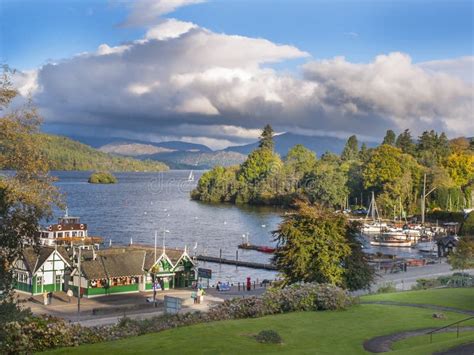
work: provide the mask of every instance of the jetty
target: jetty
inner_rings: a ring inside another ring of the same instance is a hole
[[[218,263],[232,265],[245,267],[257,269],[272,270],[277,270],[276,266],[272,264],[265,263],[261,263],[245,261],[226,259],[222,258],[203,255],[196,256],[196,260],[214,263]]]

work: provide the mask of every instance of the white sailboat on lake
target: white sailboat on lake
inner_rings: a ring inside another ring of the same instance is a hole
[[[191,170],[188,177],[188,181],[192,182],[193,181],[195,180],[194,174],[193,170]]]
[[[387,228],[387,224],[381,222],[376,203],[374,194],[372,191],[372,199],[369,206],[369,209],[366,217],[366,221],[370,213],[372,218],[372,223],[364,223],[364,224],[361,229],[361,232],[366,233],[380,233],[383,229]]]

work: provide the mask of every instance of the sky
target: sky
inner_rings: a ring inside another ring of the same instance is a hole
[[[388,128],[399,132],[408,127],[416,135],[427,129],[444,130],[449,136],[474,135],[474,6],[471,0],[345,0],[320,1],[300,0],[139,0],[133,1],[63,0],[0,0],[0,61],[18,70],[13,81],[24,98],[32,97],[44,118],[44,131],[69,135],[112,136],[153,141],[182,140],[205,144],[215,149],[256,140],[262,126],[270,122],[278,132],[289,131],[308,135],[346,137],[354,133],[368,140],[378,141]]]

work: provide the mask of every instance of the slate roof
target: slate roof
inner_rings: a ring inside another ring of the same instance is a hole
[[[99,279],[115,277],[134,276],[142,276],[144,271],[148,271],[156,261],[154,256],[155,252],[154,247],[136,245],[126,247],[115,247],[99,250],[95,252],[96,258],[94,261],[92,251],[86,250],[82,251],[83,260],[81,263],[82,274],[88,279]],[[166,254],[173,264],[173,266],[177,263],[184,251],[178,249],[166,248]],[[156,248],[157,260],[163,253],[163,248]]]
[[[41,267],[48,258],[54,251],[55,249],[54,247],[45,247],[43,246],[36,250],[32,247],[28,247],[24,249],[22,253],[23,259],[28,270],[32,275],[37,271],[39,267]],[[64,247],[59,247],[59,245],[56,249],[63,259],[71,266],[71,261],[67,251]]]
[[[89,280],[94,279],[105,279],[108,277],[106,271],[100,258],[95,259],[97,260],[86,260],[81,262],[81,266],[82,274],[85,278]]]
[[[121,252],[117,250],[113,251],[107,250],[109,251],[101,251],[97,252],[96,260],[90,259],[86,259],[81,262],[81,266],[82,274],[88,279],[96,279],[131,276],[138,276],[143,275],[143,262],[145,254],[143,251],[133,251]]]
[[[444,237],[437,241],[437,245],[440,245],[444,247],[448,246],[450,243],[457,246],[458,240],[455,236],[451,235],[449,236]]]

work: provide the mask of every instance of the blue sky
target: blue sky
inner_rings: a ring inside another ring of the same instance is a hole
[[[208,2],[180,8],[166,16],[196,23],[215,32],[265,38],[277,43],[292,44],[316,58],[328,58],[342,55],[352,61],[367,62],[377,54],[398,51],[408,53],[416,62],[471,55],[473,51],[473,2],[457,0],[430,1],[410,0],[389,1],[381,0],[350,1],[268,0],[212,0]],[[2,0],[0,17],[1,37],[0,59],[19,69],[28,69],[36,67],[50,60],[65,58],[77,53],[94,50],[100,43],[117,44],[139,38],[145,33],[145,28],[125,28],[117,25],[127,17],[128,8],[121,3],[94,0],[74,1]],[[292,66],[291,61],[280,66]]]
[[[329,1],[291,0],[62,0],[0,0],[0,61],[18,69],[14,82],[22,97],[31,96],[44,118],[44,130],[68,135],[111,136],[152,141],[180,140],[204,144],[216,149],[254,141],[265,124],[271,123],[278,132],[286,131],[309,135],[345,138],[355,133],[364,140],[379,141],[388,128],[399,132],[409,127],[415,136],[428,129],[444,131],[451,137],[474,134],[472,115],[474,108],[474,2],[470,0],[333,0]]]

